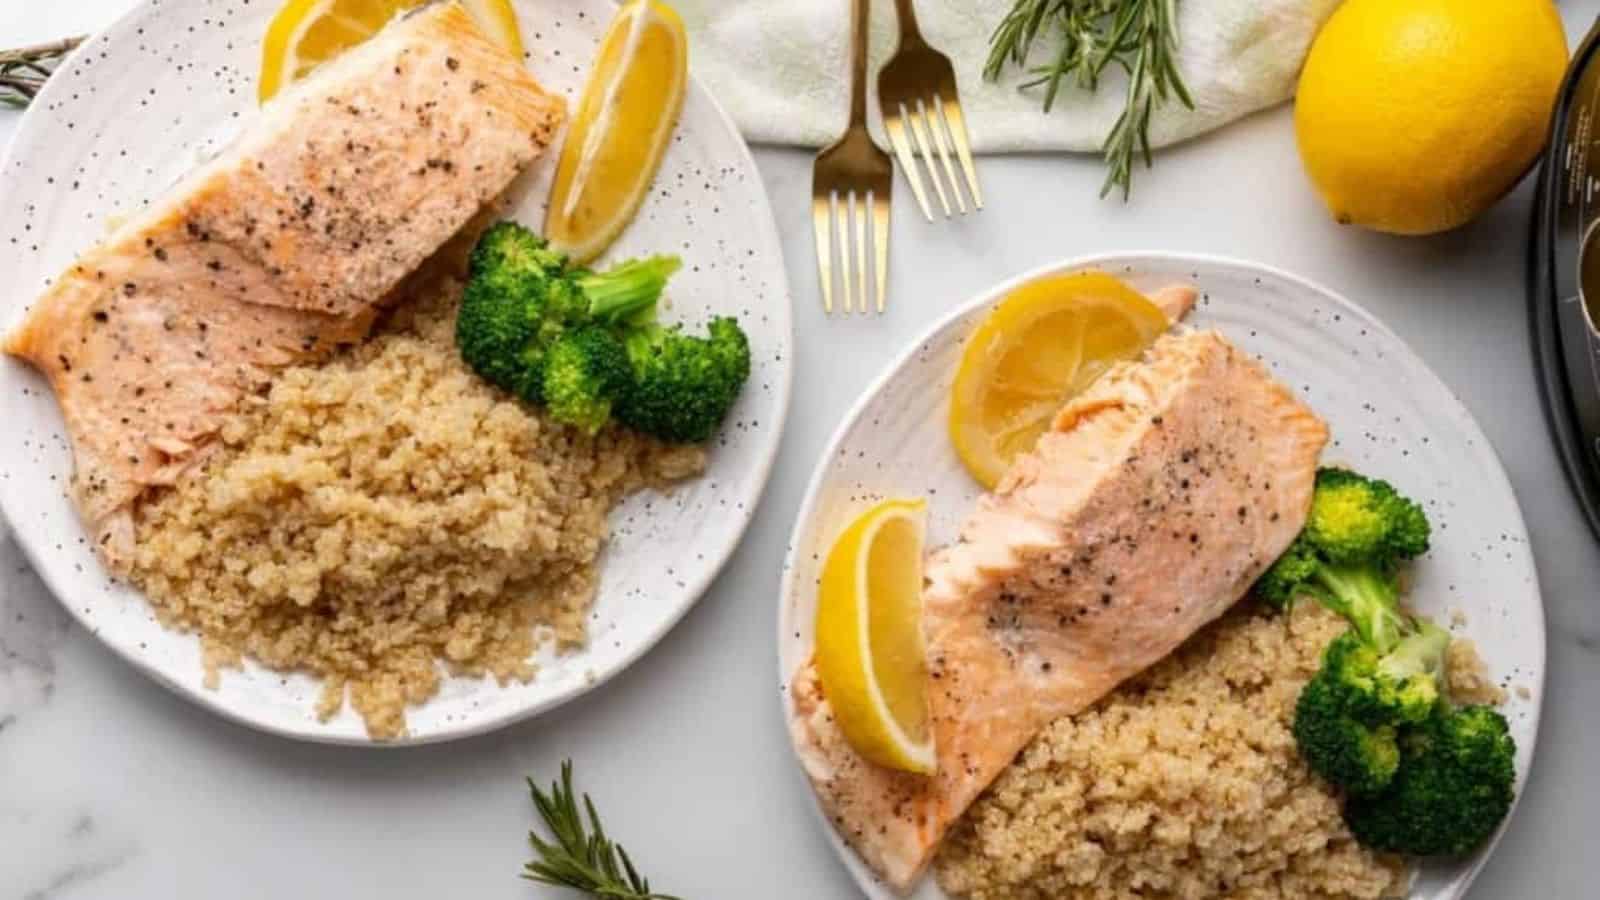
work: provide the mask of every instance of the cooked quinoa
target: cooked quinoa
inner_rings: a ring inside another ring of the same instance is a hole
[[[404,735],[406,707],[435,695],[443,673],[526,681],[536,674],[531,655],[543,639],[565,650],[582,644],[608,512],[627,493],[698,474],[706,459],[700,447],[669,447],[618,428],[590,437],[545,422],[512,398],[486,385],[460,361],[452,339],[460,281],[444,276],[425,279],[370,340],[322,365],[288,369],[226,425],[219,449],[201,470],[141,508],[131,575],[166,626],[199,634],[208,684],[248,656],[273,669],[306,671],[325,680],[317,714],[330,718],[348,698],[376,739]]]
[[[1028,746],[955,827],[936,861],[937,878],[948,893],[978,900],[1084,900],[1194,898],[1379,898],[1404,896],[1410,875],[1403,859],[1374,854],[1356,844],[1342,821],[1338,796],[1309,771],[1298,755],[1290,728],[1295,698],[1320,664],[1322,647],[1345,628],[1344,621],[1311,602],[1287,616],[1245,602],[1191,639],[1172,656],[1123,686],[1089,711],[1053,724]],[[1447,661],[1452,693],[1460,702],[1498,702],[1504,694],[1488,681],[1471,642],[1457,641]]]

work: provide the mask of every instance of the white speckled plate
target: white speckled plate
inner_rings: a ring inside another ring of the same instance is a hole
[[[1202,297],[1187,321],[1195,327],[1215,328],[1265,363],[1328,421],[1333,434],[1324,459],[1389,479],[1425,504],[1436,527],[1434,547],[1417,565],[1411,602],[1444,625],[1459,608],[1466,622],[1454,630],[1475,640],[1497,681],[1532,692],[1526,699],[1513,692],[1505,711],[1518,746],[1518,785],[1523,784],[1533,757],[1545,663],[1544,619],[1536,573],[1517,499],[1492,448],[1468,412],[1449,390],[1397,336],[1359,307],[1325,289],[1266,266],[1212,257],[1149,253],[1088,257],[1049,266],[995,287],[944,318],[879,377],[840,426],[814,474],[793,532],[782,581],[779,617],[781,700],[789,716],[788,677],[813,653],[816,577],[831,540],[855,514],[885,496],[926,496],[930,501],[930,546],[950,542],[980,490],[961,467],[946,437],[947,397],[965,339],[996,303],[1019,284],[1043,275],[1087,268],[1102,268],[1147,291],[1179,280],[1197,285]],[[1424,866],[1411,895],[1420,900],[1450,900],[1461,897],[1492,848],[1492,843],[1470,859]],[[828,826],[829,838],[864,891],[877,900],[893,898]],[[929,877],[914,894],[919,900],[947,897]]]
[[[664,635],[704,591],[737,544],[764,488],[785,419],[791,376],[791,311],[778,237],[758,171],[735,128],[703,88],[691,85],[676,135],[651,195],[613,252],[619,257],[655,251],[680,253],[687,263],[669,290],[672,317],[699,322],[712,313],[738,315],[752,341],[754,374],[717,442],[706,475],[669,495],[638,494],[615,512],[587,650],[562,657],[542,656],[540,675],[529,684],[500,687],[489,681],[450,678],[436,698],[409,713],[410,744],[485,732],[568,701],[623,669]],[[10,327],[50,279],[105,232],[108,217],[145,204],[232,136],[254,111],[260,36],[277,4],[230,0],[148,1],[72,55],[27,113],[0,168],[0,327]],[[46,583],[87,629],[150,676],[211,709],[257,728],[307,740],[367,744],[361,720],[350,710],[323,724],[312,714],[319,683],[256,668],[224,675],[219,690],[204,689],[197,640],[161,629],[140,594],[107,580],[63,491],[72,464],[58,411],[43,378],[13,359],[0,362],[0,507]],[[530,66],[544,84],[574,100],[614,6],[604,0],[517,0]],[[515,217],[537,226],[552,158],[536,167]]]

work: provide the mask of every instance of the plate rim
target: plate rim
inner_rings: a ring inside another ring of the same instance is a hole
[[[803,762],[791,736],[795,719],[789,689],[793,672],[785,669],[785,647],[794,619],[792,576],[801,553],[801,530],[814,514],[830,463],[871,402],[937,335],[982,307],[995,302],[1019,286],[1041,278],[1091,268],[1113,272],[1123,266],[1155,261],[1210,267],[1231,267],[1278,279],[1326,297],[1363,321],[1368,329],[1396,343],[1454,402],[1487,452],[1495,485],[1512,498],[1515,531],[1507,531],[1521,538],[1519,548],[1531,578],[1529,588],[1535,598],[1531,623],[1537,627],[1537,672],[1531,701],[1529,763],[1520,776],[1511,809],[1492,837],[1433,900],[1461,900],[1495,851],[1514,820],[1536,761],[1548,664],[1548,635],[1542,588],[1521,505],[1496,447],[1458,395],[1402,337],[1363,306],[1319,282],[1266,263],[1235,256],[1195,252],[1136,249],[1094,252],[1056,259],[1007,278],[970,296],[930,323],[865,386],[819,452],[791,529],[780,577],[775,653],[778,671],[778,693],[790,757],[802,781],[811,815],[824,831],[828,843],[856,886],[871,898],[891,890],[872,873],[833,828],[805,772]],[[914,892],[929,882],[932,875],[925,873],[913,888]],[[948,897],[935,885],[938,897]]]
[[[792,405],[794,328],[794,302],[782,242],[766,185],[749,144],[719,99],[690,71],[687,88],[707,103],[717,123],[733,137],[739,161],[754,174],[752,199],[763,212],[760,238],[772,248],[781,291],[773,315],[783,349],[774,395],[778,410],[769,437],[756,462],[756,485],[735,534],[716,553],[710,553],[698,577],[687,579],[687,599],[607,669],[597,670],[564,690],[518,708],[466,724],[442,728],[426,735],[377,740],[364,733],[349,735],[325,732],[315,717],[289,722],[249,717],[221,700],[218,692],[180,681],[128,648],[101,636],[101,630],[85,619],[83,610],[68,597],[17,526],[21,514],[9,510],[4,492],[0,492],[0,514],[25,561],[58,605],[69,613],[74,623],[95,638],[98,645],[168,690],[229,722],[272,736],[318,745],[388,750],[461,740],[497,731],[542,715],[591,692],[628,669],[656,647],[701,600],[741,546],[768,491]],[[66,78],[51,78],[23,112],[0,153],[0,173],[12,166],[24,134],[44,115],[55,95],[72,91]],[[105,26],[89,34],[56,68],[65,73],[134,20],[150,15],[160,0],[142,0]],[[612,12],[610,0],[587,0],[587,5]]]

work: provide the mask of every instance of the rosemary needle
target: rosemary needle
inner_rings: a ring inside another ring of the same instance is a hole
[[[48,43],[11,50],[0,50],[0,104],[16,107],[24,107],[36,96],[55,66],[82,41],[82,36]]]
[[[1134,158],[1141,155],[1147,167],[1152,163],[1148,128],[1154,108],[1174,97],[1190,109],[1194,106],[1176,64],[1177,41],[1176,0],[1017,0],[991,36],[984,76],[996,81],[1010,64],[1024,69],[1033,76],[1020,86],[1025,90],[1043,86],[1043,110],[1049,112],[1064,82],[1087,91],[1097,90],[1101,77],[1113,65],[1127,73],[1125,107],[1104,140],[1102,151],[1108,170],[1101,197],[1120,187],[1125,201],[1130,193]],[[1029,65],[1030,53],[1041,36],[1054,42],[1054,55],[1044,64]]]
[[[605,834],[593,804],[588,795],[583,795],[583,812],[579,809],[572,783],[572,763],[569,759],[562,764],[560,780],[544,791],[530,778],[528,784],[536,810],[553,837],[553,841],[544,839],[536,831],[530,831],[529,840],[538,858],[527,863],[522,877],[544,884],[568,888],[609,900],[679,900],[671,895],[652,892],[646,879],[639,874],[624,849]]]

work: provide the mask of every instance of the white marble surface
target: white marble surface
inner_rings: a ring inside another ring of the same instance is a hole
[[[909,197],[898,197],[890,314],[874,321],[827,321],[817,307],[806,218],[810,158],[788,150],[758,152],[785,239],[798,305],[797,392],[776,475],[741,553],[694,612],[644,661],[603,688],[547,717],[487,737],[445,746],[386,752],[307,746],[258,735],[215,718],[136,673],[71,624],[27,569],[10,539],[0,540],[0,900],[331,897],[524,898],[558,895],[517,880],[531,816],[521,778],[553,776],[562,757],[576,757],[579,777],[659,888],[692,897],[852,897],[852,889],[806,808],[806,789],[790,760],[775,699],[774,598],[784,543],[815,455],[863,383],[938,313],[996,279],[1062,256],[1100,250],[1188,250],[1254,257],[1320,281],[1372,308],[1412,344],[1472,408],[1505,460],[1532,532],[1551,630],[1544,719],[1535,767],[1515,823],[1473,893],[1474,898],[1595,896],[1590,858],[1600,826],[1600,547],[1584,526],[1561,474],[1538,407],[1525,328],[1523,262],[1530,195],[1525,186],[1476,225],[1428,240],[1398,240],[1342,229],[1328,222],[1299,172],[1288,111],[1279,109],[1163,155],[1154,173],[1141,173],[1131,205],[1098,202],[1099,164],[1088,158],[983,159],[988,209],[974,218],[934,228],[912,218]],[[0,1],[0,45],[18,44],[94,27],[110,20],[130,0]],[[1574,37],[1600,10],[1600,0],[1562,4]],[[15,129],[16,114],[0,111],[0,143]]]

